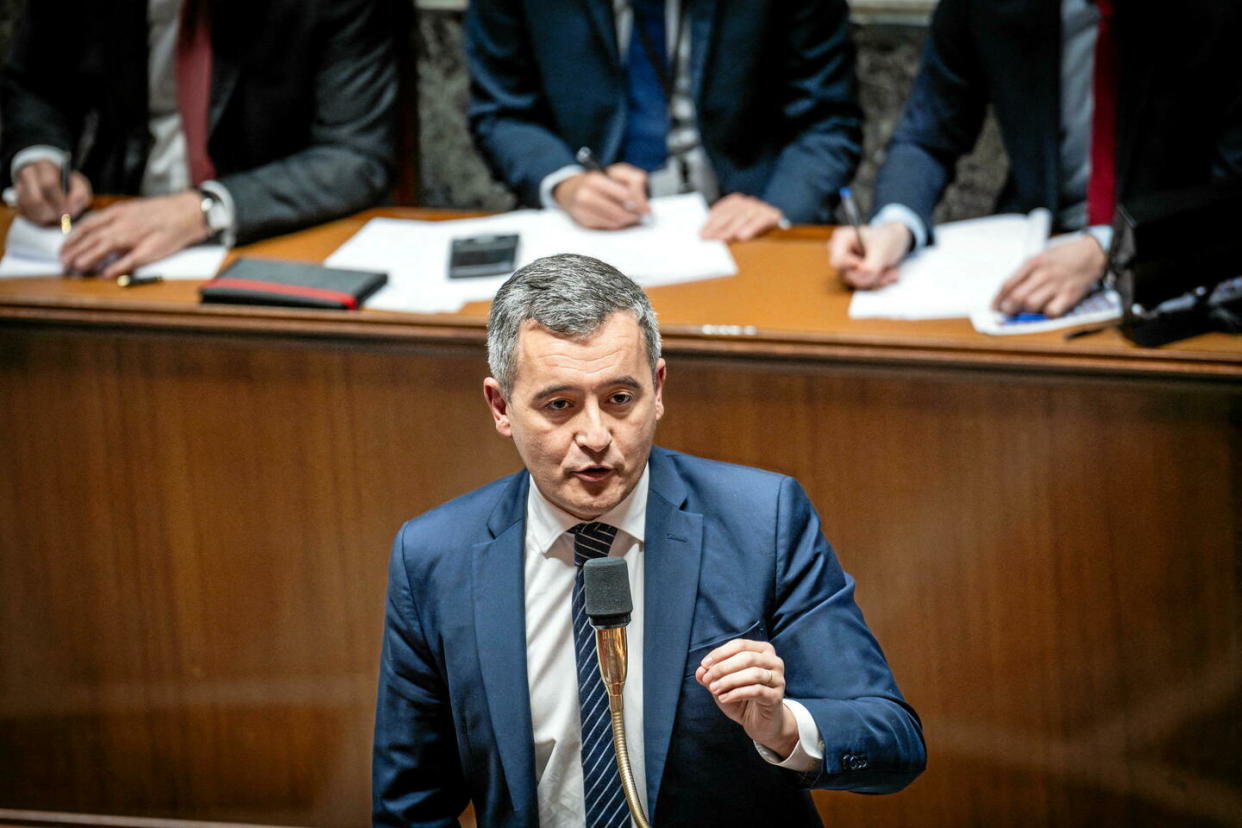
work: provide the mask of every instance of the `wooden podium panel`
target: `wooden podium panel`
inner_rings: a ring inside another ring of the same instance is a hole
[[[1242,524],[1242,344],[1216,335],[1147,353],[1110,334],[1067,343],[1055,334],[998,341],[974,335],[965,323],[851,322],[823,254],[824,230],[799,230],[734,248],[738,277],[652,290],[666,335],[669,378],[658,442],[674,449],[793,473],[804,483],[845,566],[858,580],[858,600],[926,728],[930,768],[906,792],[884,798],[817,792],[826,823],[862,825],[1242,825]],[[512,445],[494,433],[482,396],[484,305],[439,317],[197,306],[193,284],[173,283],[128,291],[85,280],[0,280],[0,808],[290,825],[351,826],[368,824],[370,741],[389,543],[402,520],[519,467]],[[251,252],[317,260],[361,225],[361,217],[252,247]]]

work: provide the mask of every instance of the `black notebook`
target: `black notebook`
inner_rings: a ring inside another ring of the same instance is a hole
[[[253,258],[244,258],[236,261],[199,289],[204,303],[235,303],[342,309],[356,309],[371,295],[387,282],[387,273],[330,268],[311,264]]]

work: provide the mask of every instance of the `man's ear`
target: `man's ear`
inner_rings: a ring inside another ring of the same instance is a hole
[[[661,358],[657,360],[656,370],[654,376],[654,395],[656,419],[658,420],[663,416],[664,410],[664,406],[662,398],[662,393],[666,376],[667,368],[665,359]]]
[[[485,379],[483,389],[486,402],[493,417],[496,430],[503,436],[511,438],[513,433],[509,417],[508,403],[498,382],[492,376]]]

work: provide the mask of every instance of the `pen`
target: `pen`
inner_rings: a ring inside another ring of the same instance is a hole
[[[577,162],[589,172],[597,172],[603,174],[611,180],[616,180],[599,164],[590,148],[586,146],[582,146],[577,152],[575,156]],[[625,201],[622,206],[627,210],[631,212],[635,211],[637,207],[637,203],[633,201]]]
[[[116,283],[119,287],[128,288],[158,283],[163,281],[163,276],[154,274],[148,275],[122,274],[116,278]]]
[[[862,259],[866,258],[866,251],[863,238],[860,216],[857,206],[852,197],[852,192],[850,187],[844,187],[839,190],[839,194],[846,213],[847,218],[855,230],[858,241],[858,245]]]
[[[68,235],[72,229],[72,218],[68,211],[68,203],[70,188],[72,165],[72,155],[67,153],[61,167],[61,181],[62,191],[64,194],[66,211],[61,215],[60,220],[61,231],[63,235]]]

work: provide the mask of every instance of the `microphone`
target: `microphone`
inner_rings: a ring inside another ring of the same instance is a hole
[[[626,628],[631,619],[632,605],[626,560],[619,557],[604,557],[586,561],[583,566],[583,594],[586,614],[595,632],[601,679],[607,691],[610,711],[612,737],[616,759],[626,801],[635,825],[639,828],[650,828],[638,794],[629,759],[624,727],[623,692],[628,662]]]

